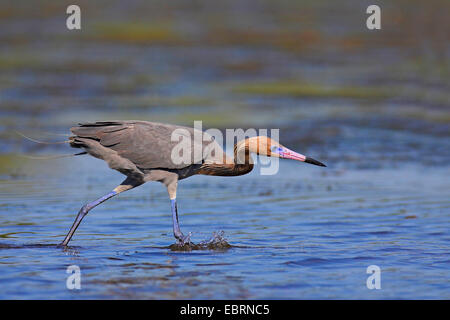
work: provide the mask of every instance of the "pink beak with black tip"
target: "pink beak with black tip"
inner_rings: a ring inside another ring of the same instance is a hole
[[[314,159],[301,154],[295,152],[285,147],[279,147],[273,152],[278,154],[280,158],[286,159],[290,159],[312,164],[319,166],[326,167],[326,165]]]

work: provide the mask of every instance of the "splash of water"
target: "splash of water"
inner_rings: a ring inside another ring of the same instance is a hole
[[[226,240],[224,236],[224,231],[221,230],[217,232],[213,232],[211,237],[196,244],[190,241],[183,243],[176,243],[169,246],[172,251],[181,251],[204,250],[214,250],[221,251],[226,250],[232,247]]]

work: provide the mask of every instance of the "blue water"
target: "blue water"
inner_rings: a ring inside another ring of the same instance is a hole
[[[82,9],[82,30],[68,31],[65,25],[65,2],[36,1],[32,7],[16,2],[3,3],[0,12],[0,299],[421,299],[450,299],[450,139],[449,52],[446,29],[445,1],[377,1],[382,9],[382,30],[367,30],[365,25],[367,1],[261,1],[229,0],[211,5],[211,1],[196,1],[192,5],[183,0],[159,1],[77,1]],[[53,160],[33,160],[26,157],[68,154],[75,151],[62,144],[44,145],[31,142],[18,135],[15,130],[45,142],[67,140],[69,128],[82,121],[115,120],[145,120],[192,126],[195,119],[203,121],[204,129],[266,128],[280,130],[280,142],[287,147],[328,164],[327,169],[291,161],[280,161],[280,171],[274,176],[261,176],[257,167],[250,175],[230,178],[195,176],[180,182],[177,196],[182,231],[198,244],[222,233],[230,247],[189,251],[174,251],[170,203],[164,186],[152,182],[117,196],[92,210],[80,225],[67,250],[55,246],[63,240],[81,206],[110,192],[125,178],[99,160],[86,156]],[[81,269],[81,290],[68,290],[66,269],[73,264]],[[370,264],[381,269],[381,289],[368,290],[366,283]]]
[[[440,178],[450,173],[448,168],[416,171],[410,169],[340,171],[329,168],[324,175],[321,168],[288,161],[282,162],[280,172],[275,176],[260,176],[257,169],[248,176],[229,178],[198,176],[180,182],[178,196],[182,230],[192,232],[192,240],[197,243],[210,237],[213,231],[223,230],[231,249],[174,252],[167,247],[172,243],[170,207],[165,188],[157,183],[150,183],[123,194],[91,211],[82,223],[67,250],[55,247],[63,238],[81,205],[109,190],[121,179],[120,174],[110,171],[99,159],[77,158],[68,160],[51,160],[51,167],[45,164],[35,181],[1,184],[0,247],[1,299],[90,299],[94,298],[123,299],[323,299],[328,298],[361,299],[449,299],[450,287],[448,272],[450,261],[448,181]],[[66,267],[77,264],[81,270],[81,290],[66,289]],[[378,265],[381,269],[381,290],[369,290],[366,285],[368,265]],[[72,183],[63,183],[57,178],[61,174]]]

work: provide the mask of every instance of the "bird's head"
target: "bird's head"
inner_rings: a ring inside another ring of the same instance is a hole
[[[253,153],[260,155],[285,159],[290,159],[304,162],[324,167],[326,167],[326,165],[316,160],[301,154],[295,152],[280,144],[274,140],[268,137],[264,136],[258,136],[249,138],[243,141],[243,145],[248,152]]]

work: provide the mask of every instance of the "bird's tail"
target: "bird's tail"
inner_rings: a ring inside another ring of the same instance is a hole
[[[61,144],[68,143],[71,141],[69,140],[53,142],[41,141],[30,137],[16,130],[15,131],[16,133],[26,139],[33,142],[41,144]]]
[[[48,160],[66,158],[75,156],[84,155],[88,153],[86,152],[79,152],[81,153],[69,154],[60,155],[50,156],[37,156],[21,155],[22,157],[34,160]]]
[[[23,157],[36,160],[42,160],[57,159],[70,157],[87,154],[87,152],[78,152],[80,153],[49,156],[34,156],[22,155],[22,158]],[[63,144],[68,143],[72,145],[73,140],[71,139],[72,137],[69,138],[69,140],[59,141],[54,142],[42,141],[32,138],[16,130],[15,131],[16,133],[26,139],[33,142],[40,144],[52,145],[53,144]]]

